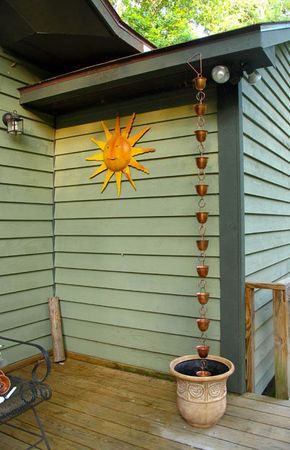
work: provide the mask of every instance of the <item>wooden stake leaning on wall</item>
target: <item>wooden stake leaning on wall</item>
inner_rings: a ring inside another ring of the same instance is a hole
[[[60,312],[59,299],[58,297],[51,297],[48,299],[49,311],[50,315],[51,329],[53,348],[53,358],[54,362],[61,362],[65,360],[65,355],[62,330],[62,325]]]

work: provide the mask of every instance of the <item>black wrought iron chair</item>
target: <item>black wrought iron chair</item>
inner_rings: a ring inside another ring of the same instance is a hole
[[[43,358],[37,361],[32,370],[30,379],[27,379],[10,374],[6,374],[10,380],[12,386],[6,396],[10,391],[13,392],[11,396],[0,403],[0,425],[5,424],[30,434],[38,438],[36,443],[27,447],[27,450],[34,448],[42,442],[44,442],[48,450],[51,450],[43,425],[37,413],[35,408],[38,404],[51,397],[51,389],[49,385],[44,382],[51,370],[51,363],[47,351],[41,346],[37,344],[0,336],[0,342],[5,341],[31,346],[36,348],[41,351]],[[36,423],[39,429],[39,433],[37,433],[8,422],[13,419],[30,409],[33,411]],[[45,372],[43,376],[39,377],[37,373],[39,365],[44,359],[45,365]],[[17,388],[13,391],[11,390],[15,387]]]

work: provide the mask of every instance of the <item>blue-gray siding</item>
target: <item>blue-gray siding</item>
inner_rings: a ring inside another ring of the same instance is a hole
[[[289,181],[290,166],[289,137],[289,49],[284,45],[277,48],[277,66],[259,70],[263,78],[252,87],[243,79],[243,120],[244,142],[245,202],[245,219],[246,279],[259,282],[274,282],[289,276],[290,236],[290,211],[289,202],[290,198]],[[272,298],[271,291],[262,291],[256,292],[255,301],[256,316],[255,329],[255,388],[258,393],[262,392],[273,376]]]

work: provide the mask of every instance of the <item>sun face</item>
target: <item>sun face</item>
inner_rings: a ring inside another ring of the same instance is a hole
[[[121,188],[122,175],[123,173],[136,191],[136,187],[130,173],[130,167],[133,167],[138,170],[149,173],[149,170],[135,160],[135,156],[156,150],[152,148],[133,147],[150,128],[144,128],[132,137],[129,136],[135,118],[135,114],[134,112],[127,124],[125,129],[121,133],[120,124],[120,120],[118,116],[116,119],[115,131],[113,135],[108,129],[105,123],[101,122],[103,128],[105,133],[106,141],[98,141],[92,138],[92,140],[102,151],[102,153],[98,153],[90,157],[85,160],[102,162],[98,169],[89,177],[92,178],[105,171],[107,171],[101,192],[103,192],[114,173],[115,174],[118,196],[120,196]]]

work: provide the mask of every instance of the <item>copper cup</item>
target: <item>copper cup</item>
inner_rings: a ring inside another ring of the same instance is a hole
[[[194,159],[196,159],[196,164],[199,170],[200,169],[205,169],[207,165],[208,159],[208,157],[204,156],[198,156]]]
[[[208,247],[209,240],[203,239],[199,239],[201,240],[196,240],[197,248],[202,252],[206,251]]]
[[[207,331],[208,328],[210,323],[210,320],[206,318],[200,318],[196,320],[198,327],[201,332],[203,332]]]
[[[204,305],[208,303],[209,297],[209,293],[207,292],[199,292],[195,295],[197,295],[197,298],[200,304]]]
[[[207,130],[197,129],[199,130],[195,130],[195,135],[198,142],[204,142],[206,140],[207,134]]]
[[[201,377],[207,377],[212,375],[211,372],[210,372],[206,370],[201,370],[196,372],[196,376]]]
[[[207,78],[202,76],[198,76],[193,80],[194,82],[195,88],[200,91],[204,89],[205,89],[206,85]]]
[[[207,194],[208,186],[207,184],[197,184],[196,186],[195,184],[196,191],[199,196],[205,196]]]
[[[198,345],[197,344],[196,349],[200,358],[203,359],[207,358],[209,351],[210,347],[207,345]]]
[[[196,213],[196,215],[198,222],[202,224],[206,223],[206,222],[208,218],[208,212],[200,211]]]
[[[199,276],[199,277],[203,278],[207,277],[209,269],[209,266],[205,265],[198,265],[196,268],[197,272]]]
[[[206,110],[207,108],[205,103],[198,103],[194,105],[195,113],[196,111],[197,116],[204,116],[206,112]]]

